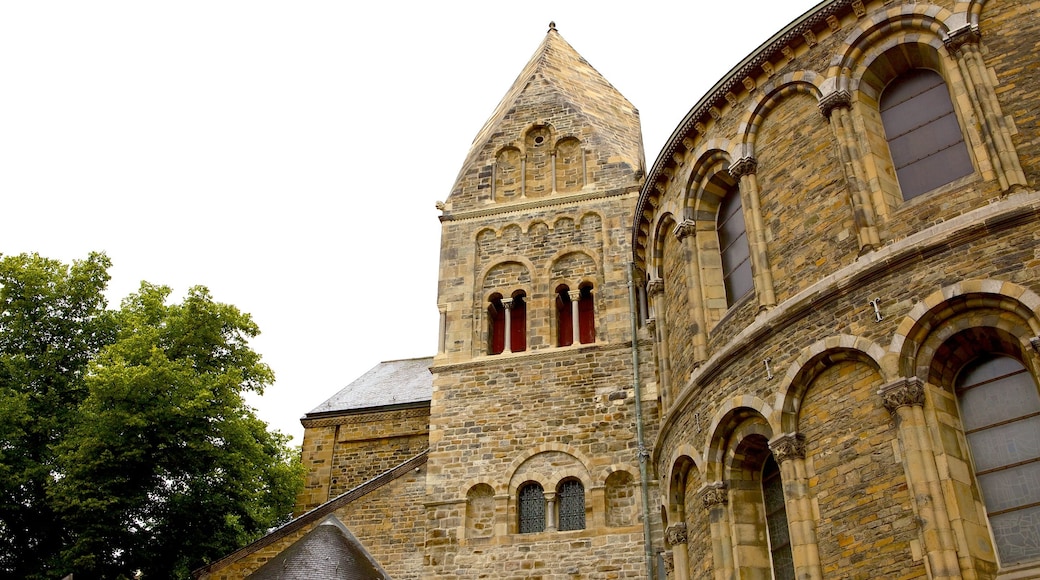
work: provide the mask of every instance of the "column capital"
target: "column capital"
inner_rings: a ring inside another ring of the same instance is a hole
[[[950,31],[943,40],[947,50],[953,54],[957,52],[963,47],[967,45],[978,45],[981,39],[981,34],[978,25],[968,24],[964,24],[958,28]]]
[[[757,159],[751,156],[746,156],[735,161],[728,169],[729,173],[734,177],[739,179],[741,177],[745,175],[751,175],[757,173]]]
[[[650,333],[656,333],[657,322],[655,317],[650,317],[646,319],[646,325]]]
[[[696,225],[694,221],[689,219],[685,219],[674,227],[672,234],[681,242],[688,237],[696,237]]]
[[[668,527],[665,531],[665,538],[668,545],[673,546],[683,544],[687,544],[687,525],[683,522],[681,522]]]
[[[883,404],[890,412],[895,413],[898,408],[905,406],[923,406],[925,401],[925,393],[923,383],[916,377],[908,377],[895,380],[881,387],[877,393],[883,398]]]
[[[653,296],[656,294],[663,293],[664,289],[664,281],[660,278],[652,278],[647,284],[646,288],[648,296]]]
[[[702,503],[705,509],[710,510],[716,507],[724,505],[728,503],[728,494],[725,482],[716,482],[711,484],[707,484],[700,492]]]
[[[513,298],[505,298],[501,299],[502,306],[506,309],[511,309],[513,304]]]
[[[804,459],[806,451],[806,439],[804,434],[800,433],[790,433],[781,435],[769,442],[769,446],[777,463],[780,464],[790,459]]]
[[[834,109],[842,108],[847,109],[851,107],[852,98],[850,93],[846,90],[836,90],[820,98],[818,105],[822,114],[829,119]]]
[[[581,290],[569,290],[568,295],[572,302],[576,302],[580,300],[581,294]]]

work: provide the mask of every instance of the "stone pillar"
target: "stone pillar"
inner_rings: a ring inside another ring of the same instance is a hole
[[[572,331],[572,344],[580,344],[580,330],[579,303],[581,295],[580,290],[570,290],[568,294],[571,302],[572,316],[571,315]]]
[[[729,580],[735,577],[731,530],[728,509],[728,491],[723,481],[704,485],[699,493],[705,509],[708,510],[712,540],[712,550],[714,566],[714,576],[716,580]]]
[[[672,400],[670,368],[670,354],[668,340],[668,330],[663,280],[659,278],[654,278],[647,283],[647,291],[656,323],[656,341],[658,345],[658,369],[660,380],[660,387],[663,397],[668,401]]]
[[[511,311],[513,300],[512,298],[504,299],[501,300],[504,310],[504,341],[503,352],[513,352],[512,346],[511,319]]]
[[[757,182],[757,161],[752,157],[744,157],[733,163],[729,169],[729,173],[739,180],[739,189],[742,196],[746,229],[747,230],[754,283],[758,293],[759,311],[776,305],[775,292],[765,239],[765,229],[760,204],[760,194]]]
[[[819,580],[823,578],[813,515],[808,490],[808,479],[805,461],[805,435],[798,433],[792,433],[779,436],[770,442],[769,446],[780,468],[781,472],[795,573],[797,578]]]
[[[446,350],[447,315],[446,314],[447,305],[443,304],[438,305],[439,319],[438,341],[437,354],[444,354]]]
[[[676,580],[689,580],[689,574],[688,569],[687,526],[683,521],[668,527],[665,532],[666,542],[672,549],[670,554],[672,562],[673,572],[668,574],[668,578],[673,578]]]
[[[1006,120],[1002,114],[998,100],[980,51],[979,44],[981,36],[977,25],[967,24],[951,32],[944,41],[949,52],[955,57],[976,116],[982,126],[982,136],[993,167],[1001,187],[1005,191],[1016,185],[1027,185],[1026,179],[1011,138],[1011,132]]]
[[[854,222],[856,226],[861,255],[880,247],[880,239],[876,223],[876,214],[872,202],[865,170],[862,163],[862,154],[850,115],[851,95],[847,90],[837,90],[820,99],[819,106],[822,114],[829,120],[838,148],[852,205]]]
[[[924,416],[925,390],[921,382],[915,377],[899,379],[883,386],[878,393],[882,398],[884,406],[895,416],[908,482],[918,513],[931,578],[935,580],[961,578],[951,524],[940,483],[934,450]]]
[[[707,358],[707,341],[705,323],[704,304],[700,278],[699,257],[696,242],[696,225],[694,221],[687,219],[678,224],[672,232],[679,241],[683,249],[687,273],[689,301],[694,323],[693,334],[694,357],[693,368],[699,367]]]
[[[546,492],[545,491],[544,496],[546,502],[545,519],[545,530],[551,532],[556,531],[556,520],[555,516],[556,508],[555,504],[556,498],[556,491]]]

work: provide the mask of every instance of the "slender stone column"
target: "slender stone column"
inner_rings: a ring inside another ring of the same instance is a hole
[[[763,310],[776,305],[775,293],[771,270],[768,260],[764,223],[760,203],[760,194],[756,176],[757,162],[753,157],[744,157],[733,163],[729,169],[729,173],[740,181],[739,187],[743,200],[749,202],[743,205],[750,246],[750,253],[754,282],[758,291],[759,309]]]
[[[805,461],[805,435],[798,433],[780,435],[768,444],[780,468],[781,472],[795,573],[797,578],[819,580],[823,578],[815,527],[808,490],[808,479]]]
[[[656,322],[658,349],[658,362],[661,392],[667,395],[669,401],[674,397],[671,389],[670,352],[668,338],[668,330],[663,280],[659,278],[654,278],[647,283],[647,290]]]
[[[501,302],[504,308],[504,343],[503,352],[513,352],[512,346],[511,319],[511,310],[513,301],[512,297],[507,299],[502,299]]]
[[[880,247],[880,239],[876,224],[876,214],[872,203],[865,170],[862,164],[862,156],[852,123],[850,114],[851,102],[851,94],[844,90],[838,90],[821,98],[819,105],[822,114],[829,120],[840,155],[852,205],[854,222],[856,226],[861,255]]]
[[[1011,133],[1004,118],[994,89],[988,78],[988,73],[979,48],[981,36],[977,26],[966,25],[950,33],[945,42],[947,49],[956,59],[975,113],[983,126],[983,138],[1002,189],[1006,190],[1015,185],[1026,185],[1027,182],[1011,139]]]
[[[557,528],[556,523],[556,491],[546,492],[545,491],[544,496],[546,502],[545,521],[545,530],[551,532],[556,531]]]
[[[672,232],[682,245],[687,273],[689,301],[694,323],[693,334],[694,357],[693,366],[697,369],[707,358],[707,341],[705,323],[704,304],[700,277],[699,258],[696,243],[696,225],[694,221],[687,219],[678,224]]]
[[[671,557],[672,555],[674,575],[667,576],[676,580],[689,580],[688,566],[687,535],[687,526],[683,521],[668,527],[665,532],[666,542],[672,548]]]
[[[572,315],[571,319],[572,327],[572,344],[580,344],[580,334],[579,303],[581,295],[580,290],[569,290],[569,296],[571,303]]]
[[[908,483],[917,507],[931,579],[950,579],[961,578],[951,524],[938,475],[936,459],[923,411],[925,400],[925,388],[916,377],[898,379],[882,387],[878,393],[882,398],[884,406],[895,415],[900,443],[902,447]]]
[[[728,491],[724,482],[715,482],[702,487],[700,494],[705,509],[709,511],[710,528],[712,537],[712,548],[714,568],[714,576],[716,580],[729,580],[735,577],[731,530],[728,509]]]

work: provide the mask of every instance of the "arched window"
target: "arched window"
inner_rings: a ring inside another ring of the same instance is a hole
[[[741,298],[749,293],[753,288],[753,282],[748,244],[739,190],[734,184],[729,187],[720,204],[717,219],[717,232],[719,241],[727,305],[732,306]]]
[[[565,531],[585,529],[585,500],[583,484],[578,479],[567,479],[560,483],[557,490],[558,512],[558,531]]]
[[[531,482],[521,486],[518,492],[519,533],[530,533],[541,532],[545,530],[545,507],[544,490],[540,484]]]
[[[510,318],[510,327],[509,348],[511,352],[522,352],[526,350],[526,297],[524,291],[517,291],[513,296],[511,304],[508,309]]]
[[[929,69],[911,69],[896,77],[882,92],[879,104],[880,114],[892,160],[903,198],[907,200],[972,173],[973,168],[947,86],[942,76]]]
[[[975,474],[981,493],[1001,564],[1007,566],[1040,559],[1040,393],[1035,382],[1023,365],[1016,359],[1001,355],[985,355],[967,364],[958,374],[955,385],[962,424],[971,453]]]
[[[488,315],[488,354],[494,355],[502,353],[505,347],[505,342],[506,314],[501,295],[496,293],[490,297],[487,311]]]
[[[595,314],[594,304],[591,283],[581,286],[578,306],[579,332],[579,340],[581,344],[585,344],[594,343],[596,339],[595,332],[595,324],[594,320]]]
[[[763,499],[774,580],[780,580],[794,579],[795,575],[782,481],[779,467],[773,456],[769,454],[764,463],[762,471],[762,487]]]
[[[569,289],[567,285],[561,285],[556,290],[556,299],[557,337],[557,346],[570,346],[573,342],[573,312]]]

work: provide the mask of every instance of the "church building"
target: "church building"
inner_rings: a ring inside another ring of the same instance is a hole
[[[1040,73],[1040,0],[827,0],[783,28],[740,62],[688,111],[652,164],[645,163],[638,111],[551,26],[541,44],[476,137],[441,211],[437,353],[428,358],[382,362],[304,416],[303,459],[309,473],[292,522],[195,573],[197,578],[592,579],[1040,578]]]

